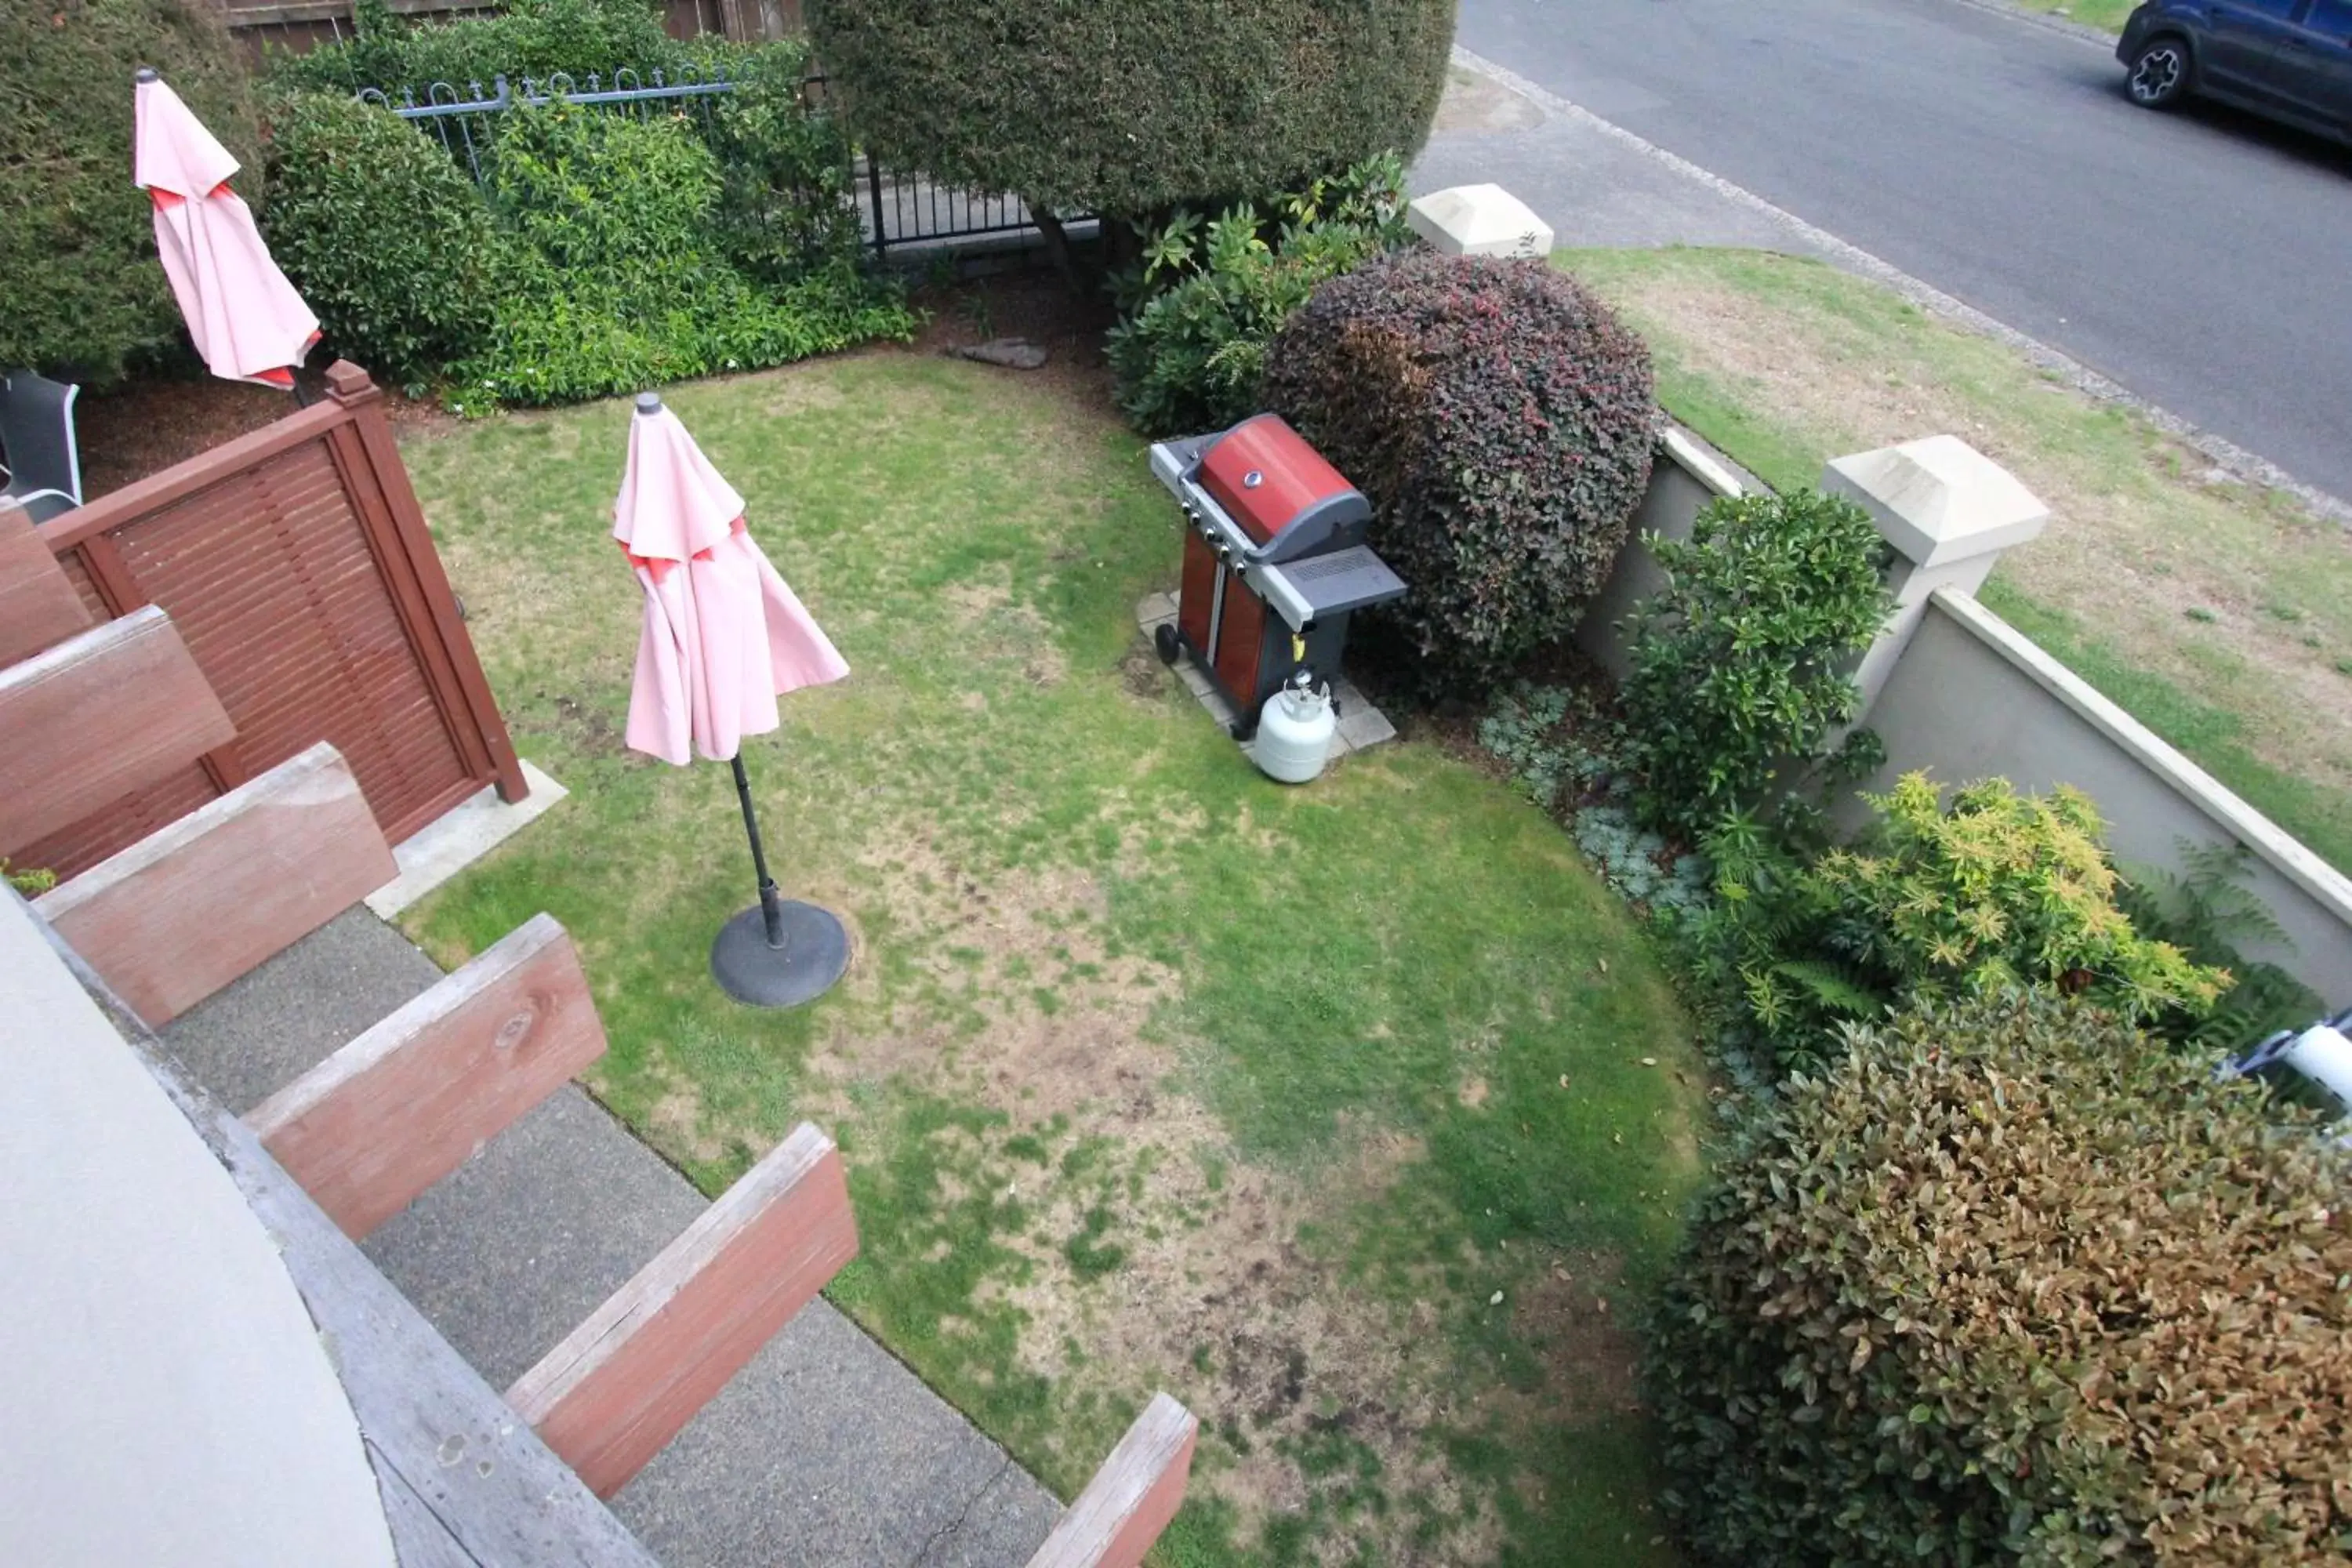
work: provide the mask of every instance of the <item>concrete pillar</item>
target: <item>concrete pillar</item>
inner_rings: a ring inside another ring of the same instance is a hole
[[[1895,552],[1885,578],[1896,604],[1888,624],[1864,656],[1855,672],[1864,720],[1925,612],[1928,595],[1945,587],[1973,596],[2004,551],[2039,536],[2049,521],[2049,509],[2008,471],[1957,437],[1943,435],[1832,459],[1822,472],[1822,490],[1853,500],[1867,511]]]

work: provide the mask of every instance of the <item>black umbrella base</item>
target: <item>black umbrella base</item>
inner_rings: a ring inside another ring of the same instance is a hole
[[[716,983],[732,998],[748,1005],[782,1008],[803,1005],[823,994],[839,981],[849,964],[849,941],[842,922],[827,910],[798,900],[781,900],[779,907],[784,941],[781,948],[769,946],[761,908],[756,904],[731,918],[721,930],[712,946],[710,966]]]

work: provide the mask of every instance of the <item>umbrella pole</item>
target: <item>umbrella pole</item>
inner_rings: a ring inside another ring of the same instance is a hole
[[[768,947],[781,950],[785,944],[778,889],[770,874],[745,769],[740,752],[730,760],[757,876],[763,926]]]
[[[730,760],[740,804],[759,882],[760,901],[756,909],[745,909],[724,923],[711,947],[710,969],[720,988],[739,1002],[763,1007],[789,1007],[810,1001],[831,988],[845,972],[851,956],[847,931],[837,916],[811,903],[782,898],[769,871],[745,766],[739,755]]]

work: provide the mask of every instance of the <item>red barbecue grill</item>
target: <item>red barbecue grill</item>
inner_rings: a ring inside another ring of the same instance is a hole
[[[1188,521],[1177,621],[1157,634],[1158,652],[1168,664],[1188,655],[1197,661],[1235,710],[1233,735],[1245,742],[1255,734],[1262,707],[1304,666],[1328,679],[1338,674],[1351,612],[1403,596],[1406,585],[1364,542],[1371,509],[1365,498],[1279,416],[1262,413],[1223,433],[1157,443],[1150,449],[1153,471],[1180,501]]]

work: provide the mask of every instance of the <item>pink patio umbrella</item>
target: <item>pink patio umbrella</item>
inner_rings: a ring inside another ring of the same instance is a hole
[[[746,531],[744,500],[711,466],[683,426],[653,392],[637,398],[613,531],[645,591],[645,612],[625,738],[628,746],[683,767],[693,754],[730,762],[758,880],[760,903],[728,921],[712,944],[713,978],[739,1002],[784,1007],[811,1000],[834,985],[848,965],[848,938],[838,918],[815,905],[781,899],[770,873],[740,751],[741,738],[779,728],[778,695],[844,678],[849,668]]]
[[[150,192],[159,254],[194,345],[215,375],[296,391],[294,372],[320,335],[318,320],[278,268],[257,231],[250,209],[227,184],[239,163],[151,68],[135,72],[134,184]]]

